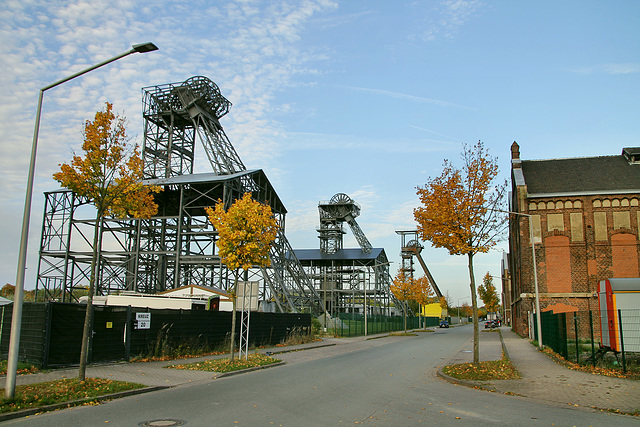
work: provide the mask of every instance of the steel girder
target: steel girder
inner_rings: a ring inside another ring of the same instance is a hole
[[[364,298],[367,298],[367,305],[374,314],[388,314],[390,298],[389,286],[390,282],[389,264],[383,251],[377,259],[337,259],[329,261],[319,260],[304,261],[303,265],[315,288],[318,292],[325,308],[333,318],[339,312],[350,312],[364,306]]]
[[[234,275],[220,261],[215,248],[217,234],[205,214],[204,207],[213,206],[220,201],[228,206],[250,189],[254,199],[269,203],[282,230],[286,211],[263,172],[258,170],[221,177],[211,174],[204,174],[146,181],[151,184],[164,186],[165,190],[155,197],[159,207],[158,215],[150,219],[117,219],[105,218],[101,223],[99,250],[99,272],[96,283],[96,294],[103,295],[127,290],[145,293],[155,293],[191,284],[210,286],[229,291],[234,282]],[[86,201],[77,198],[69,191],[45,193],[46,198],[37,287],[43,289],[49,298],[71,301],[77,298],[77,291],[86,289],[89,282],[92,253],[92,242],[95,219],[88,219],[81,214],[95,214],[91,208],[85,211]],[[281,230],[271,248],[271,267],[249,269],[245,279],[260,281],[260,300],[273,301],[281,311],[319,310],[319,297],[312,285]]]

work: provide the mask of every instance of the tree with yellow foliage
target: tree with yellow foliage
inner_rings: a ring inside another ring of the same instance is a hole
[[[54,173],[53,178],[64,186],[96,207],[96,219],[94,227],[93,246],[87,306],[85,316],[78,378],[83,381],[85,377],[90,331],[93,314],[92,302],[95,291],[96,270],[99,246],[99,232],[103,218],[107,216],[122,218],[128,217],[141,218],[149,218],[157,213],[158,206],[154,201],[153,192],[159,192],[160,188],[147,186],[142,183],[143,173],[143,163],[136,144],[131,153],[125,130],[125,118],[114,115],[112,104],[106,103],[105,110],[97,112],[93,121],[86,120],[84,127],[84,141],[82,147],[84,158],[74,153],[70,164],[61,164],[59,172]]]
[[[493,279],[489,272],[487,272],[483,279],[483,283],[478,287],[478,293],[488,313],[497,312],[500,303],[500,299],[497,293],[495,285],[493,285]]]
[[[451,255],[467,255],[468,263],[474,322],[474,364],[479,363],[479,337],[478,310],[475,281],[473,269],[473,258],[475,254],[488,252],[501,238],[506,228],[505,216],[501,213],[507,188],[507,182],[500,184],[495,182],[498,174],[498,166],[497,159],[491,157],[481,141],[472,146],[464,145],[462,154],[463,168],[458,170],[450,161],[445,160],[442,174],[435,178],[430,178],[424,187],[416,187],[421,206],[414,209],[414,217],[418,225],[418,233],[422,239],[430,241],[434,247],[447,249]]]
[[[231,293],[233,305],[230,356],[232,362],[235,356],[236,290],[241,268],[246,271],[255,266],[264,267],[270,266],[270,248],[277,235],[278,225],[270,207],[252,199],[251,193],[245,193],[242,198],[235,201],[227,211],[220,199],[214,208],[209,207],[205,208],[209,219],[218,233],[218,238],[216,245],[222,263],[226,265],[228,269],[234,272],[235,280]]]

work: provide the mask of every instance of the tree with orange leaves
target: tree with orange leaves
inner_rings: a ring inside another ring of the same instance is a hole
[[[473,269],[473,258],[475,254],[488,252],[501,238],[506,228],[506,223],[503,205],[507,188],[507,182],[500,184],[495,183],[498,173],[497,159],[491,157],[481,141],[472,146],[464,145],[462,154],[463,168],[458,170],[450,161],[445,160],[442,174],[435,178],[430,178],[424,187],[417,187],[417,193],[422,205],[414,210],[414,217],[418,225],[418,233],[422,239],[430,241],[434,247],[447,249],[451,255],[467,255],[474,321],[474,364],[479,363],[479,338],[478,311],[475,281]]]
[[[399,270],[390,287],[390,290],[396,299],[404,304],[403,310],[404,314],[404,330],[406,333],[407,327],[407,302],[413,298],[414,293],[415,281],[411,276],[406,274],[403,270]]]
[[[209,219],[218,233],[218,238],[216,245],[221,261],[227,268],[235,273],[235,280],[231,294],[233,305],[233,310],[231,336],[230,359],[234,360],[235,347],[236,301],[236,289],[241,268],[246,272],[254,266],[265,267],[270,266],[270,248],[277,235],[278,225],[270,207],[252,199],[251,193],[245,193],[242,198],[237,200],[225,211],[224,204],[220,199],[214,208],[209,207],[205,208]]]
[[[414,279],[412,298],[419,304],[420,308],[420,314],[421,316],[422,306],[429,304],[433,300],[434,294],[433,290],[427,277],[423,276],[416,279]],[[419,318],[419,324],[421,321]]]
[[[99,245],[99,231],[102,219],[107,216],[122,218],[128,217],[141,218],[149,218],[157,213],[158,206],[154,201],[153,192],[159,192],[160,188],[147,186],[142,183],[143,173],[143,163],[136,144],[130,153],[125,128],[125,118],[114,115],[112,104],[106,103],[105,110],[97,112],[93,121],[86,121],[84,127],[84,141],[82,147],[84,158],[74,153],[70,164],[61,164],[59,172],[54,173],[53,178],[64,186],[96,207],[96,219],[94,227],[93,248],[87,306],[85,316],[78,378],[83,381],[85,377],[90,331],[93,314],[92,302],[95,291],[95,277]]]

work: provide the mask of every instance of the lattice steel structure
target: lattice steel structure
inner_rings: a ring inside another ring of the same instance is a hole
[[[370,253],[373,247],[359,226],[355,219],[360,213],[360,206],[347,195],[343,193],[338,193],[333,196],[329,202],[320,202],[318,207],[320,216],[320,228],[318,229],[320,241],[320,247],[323,252],[328,254],[335,253],[343,247],[343,236],[345,233],[343,229],[343,223],[346,222],[350,227],[363,252]]]
[[[383,248],[373,248],[371,252],[365,253],[359,248],[347,248],[328,255],[318,249],[295,249],[296,255],[304,267],[322,301],[327,312],[334,318],[339,313],[363,313],[366,306],[370,315],[377,314],[390,315],[390,303],[393,299],[389,291],[390,281],[389,262]]]
[[[319,202],[318,206],[320,221],[319,233],[320,249],[304,249],[295,251],[323,302],[325,309],[334,317],[337,313],[354,312],[362,313],[366,306],[369,314],[390,314],[390,301],[396,302],[396,307],[403,308],[402,304],[397,303],[390,291],[391,278],[389,272],[389,263],[384,249],[373,247],[354,218],[360,215],[361,207],[345,193],[337,193],[328,201]],[[361,248],[343,248],[344,223],[348,224]]]
[[[161,186],[164,190],[155,197],[160,209],[157,215],[147,220],[105,218],[100,223],[99,267],[97,271],[96,294],[101,295],[127,290],[150,294],[191,284],[195,284],[229,290],[233,282],[233,274],[222,265],[216,253],[216,231],[207,219],[204,208],[222,202],[227,208],[247,191],[254,199],[270,205],[281,228],[271,249],[271,268],[251,268],[242,279],[260,282],[260,299],[264,305],[282,311],[320,310],[320,298],[293,251],[284,233],[286,209],[262,170],[247,170],[220,125],[219,119],[227,113],[231,104],[221,94],[215,83],[205,77],[193,77],[184,82],[143,88],[144,143],[143,154],[146,183]],[[92,233],[96,225],[95,212],[88,204],[70,191],[45,192],[45,208],[36,288],[43,289],[47,299],[73,301],[88,282],[91,257]],[[214,172],[193,175],[196,139],[201,141]]]

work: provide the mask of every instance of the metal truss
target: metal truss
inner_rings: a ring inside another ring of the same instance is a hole
[[[161,186],[164,190],[155,197],[160,211],[148,220],[104,218],[100,223],[99,264],[97,271],[96,294],[101,295],[123,291],[133,291],[151,294],[192,284],[210,286],[229,291],[235,277],[221,262],[216,252],[216,232],[206,216],[205,207],[221,203],[228,207],[247,192],[256,200],[270,205],[280,227],[271,251],[271,266],[267,268],[251,268],[244,279],[260,281],[259,298],[263,303],[281,311],[320,311],[319,296],[294,253],[284,233],[286,210],[262,170],[248,171],[225,134],[218,120],[229,111],[231,104],[221,95],[217,85],[205,77],[192,77],[184,82],[143,88],[143,108],[145,141],[142,151],[146,184]],[[93,230],[96,225],[95,210],[85,211],[86,201],[78,199],[69,191],[45,192],[45,206],[36,289],[43,289],[47,299],[73,301],[88,286],[92,253]],[[200,138],[214,173],[193,175],[195,144]]]
[[[145,166],[145,177],[150,178],[167,177],[193,173],[193,168],[196,134],[199,136],[206,154],[215,173],[219,175],[230,174],[247,170],[225,133],[219,121],[221,117],[228,113],[231,103],[222,96],[217,85],[206,77],[196,76],[182,82],[143,88],[143,116],[145,120],[145,145],[143,151],[143,158]]]
[[[389,263],[383,249],[374,249],[357,223],[355,219],[360,213],[360,206],[347,195],[343,193],[333,195],[330,201],[318,203],[320,226],[318,230],[320,242],[320,251],[308,250],[295,251],[304,257],[301,262],[323,301],[323,305],[333,316],[337,313],[365,310],[365,306],[375,314],[388,314],[390,307],[389,302],[394,301],[396,306],[403,310],[405,306],[397,301],[390,291],[391,277],[389,273]],[[361,249],[343,249],[343,225],[345,221],[349,225]]]
[[[379,251],[377,257],[369,257],[358,259],[338,258],[328,259],[306,259],[302,260],[303,265],[314,286],[317,291],[328,314],[334,317],[341,313],[348,313],[352,312],[363,313],[366,306],[369,314],[378,314],[389,315],[390,306],[389,277],[389,264],[384,251]]]

